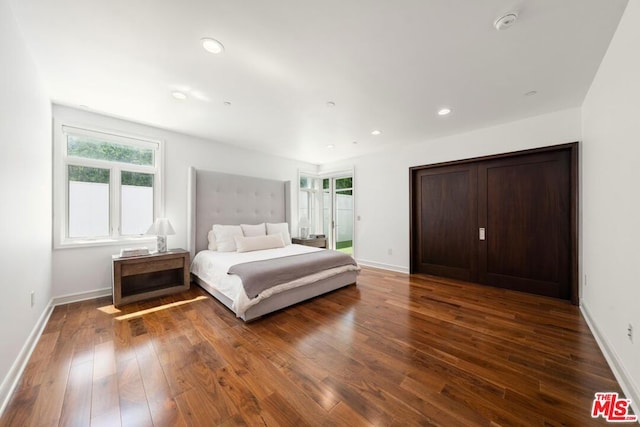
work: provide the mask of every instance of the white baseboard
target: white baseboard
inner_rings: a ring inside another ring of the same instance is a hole
[[[53,310],[54,309],[51,300],[39,318],[17,357],[3,381],[0,387],[0,417],[2,415],[13,394],[13,393],[36,346]]]
[[[387,264],[371,261],[359,259],[356,260],[359,265],[382,269],[402,273],[409,274],[409,268],[405,267]]]
[[[640,392],[636,384],[634,383],[619,357],[604,335],[599,330],[586,305],[582,302],[580,309],[593,335],[619,384],[627,399],[631,399],[631,404],[635,415],[640,413]]]
[[[112,295],[112,288],[104,288],[91,291],[87,291],[78,293],[64,295],[52,298],[52,304],[54,307],[60,305],[88,300],[106,296]]]

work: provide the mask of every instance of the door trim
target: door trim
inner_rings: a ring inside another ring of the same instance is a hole
[[[572,304],[579,305],[579,296],[578,292],[579,284],[579,261],[578,257],[579,239],[578,229],[579,225],[578,218],[579,189],[578,176],[578,154],[579,142],[563,144],[492,155],[411,167],[409,168],[410,216],[410,273],[414,274],[417,267],[416,257],[418,240],[416,236],[419,209],[417,205],[419,201],[414,195],[415,188],[414,183],[415,178],[419,171],[438,167],[458,165],[538,153],[556,151],[569,150],[571,159],[570,176],[570,255],[570,300]]]

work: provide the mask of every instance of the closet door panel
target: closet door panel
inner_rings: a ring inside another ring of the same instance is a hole
[[[563,151],[536,154],[480,163],[478,171],[480,200],[479,219],[480,226],[486,227],[486,239],[479,246],[480,283],[561,298],[569,298],[570,286],[569,278],[570,266],[570,152]]]
[[[477,171],[475,166],[461,166],[434,168],[422,171],[415,178],[414,187],[417,191],[418,228],[414,263],[418,272],[443,276],[466,280],[477,280],[477,262],[475,232],[477,221]]]

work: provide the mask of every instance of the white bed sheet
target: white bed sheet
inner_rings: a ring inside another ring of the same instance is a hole
[[[245,291],[239,276],[226,274],[230,267],[237,264],[319,251],[324,249],[301,245],[293,244],[280,248],[263,250],[243,253],[233,252],[222,252],[206,250],[200,252],[195,256],[191,265],[191,272],[213,288],[227,297],[232,301],[232,309],[238,317],[242,316],[248,308],[273,295],[297,287],[302,286],[348,271],[358,271],[359,267],[351,265],[334,268],[300,278],[265,290],[253,299],[249,299]]]

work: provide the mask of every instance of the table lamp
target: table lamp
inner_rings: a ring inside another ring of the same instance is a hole
[[[157,218],[153,224],[149,228],[145,234],[155,234],[157,237],[157,253],[163,253],[167,251],[166,236],[176,234],[171,224],[167,218]]]

